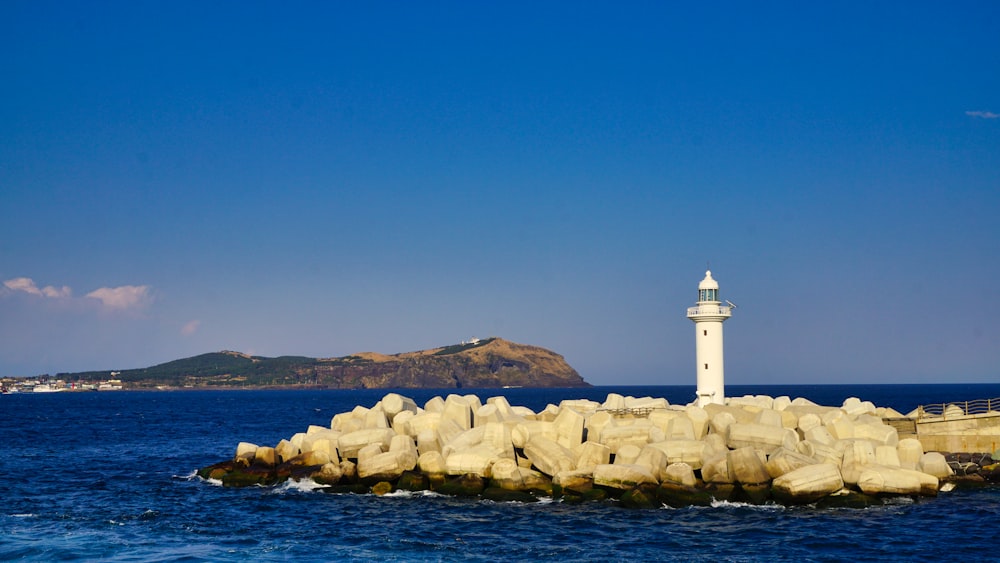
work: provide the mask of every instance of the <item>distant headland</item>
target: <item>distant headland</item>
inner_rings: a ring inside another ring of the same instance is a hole
[[[558,354],[541,347],[516,343],[493,336],[427,350],[392,354],[362,352],[342,357],[316,358],[297,356],[264,357],[229,351],[209,353],[139,369],[61,373],[50,379],[59,381],[64,388],[94,388],[102,382],[114,381],[117,388],[128,390],[153,389],[323,388],[336,389],[559,387],[587,387],[591,386]]]

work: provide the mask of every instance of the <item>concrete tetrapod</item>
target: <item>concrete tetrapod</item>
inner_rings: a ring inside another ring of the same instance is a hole
[[[255,457],[258,446],[255,444],[247,442],[240,442],[237,446],[234,459],[244,465],[249,465]]]
[[[798,436],[793,430],[781,427],[770,426],[754,423],[741,423],[737,422],[727,427],[727,444],[730,449],[737,449],[748,446],[766,449],[778,447],[794,450],[797,442],[799,441]]]
[[[865,494],[919,495],[922,490],[922,484],[917,472],[898,468],[874,465],[869,465],[864,468],[858,479],[857,485]]]
[[[924,452],[922,444],[916,438],[908,438],[900,440],[897,449],[901,467],[908,469],[916,469]]]
[[[387,450],[395,433],[392,429],[386,428],[364,428],[340,436],[338,443],[342,458],[356,458],[359,450],[364,447],[370,444],[376,443],[381,445]]]
[[[580,446],[576,460],[576,467],[579,469],[589,468],[591,470],[598,465],[610,463],[611,451],[609,447],[599,443],[591,441],[587,441]]]
[[[595,410],[601,404],[589,400],[567,401],[548,406],[536,416],[530,409],[510,405],[504,397],[491,397],[485,404],[475,395],[434,397],[421,409],[410,399],[391,393],[370,408],[359,406],[333,417],[329,428],[313,425],[272,447],[240,442],[235,457],[197,471],[200,477],[220,480],[226,486],[270,485],[288,479],[311,478],[338,491],[363,492],[374,483],[413,490],[428,487],[469,491],[488,486],[491,499],[518,499],[503,491],[539,493],[548,490],[568,503],[622,495],[622,505],[645,506],[654,494],[669,505],[702,504],[710,497],[759,503],[772,495],[781,502],[802,503],[826,496],[835,506],[850,495],[937,495],[939,478],[948,479],[961,463],[936,452],[924,453],[918,439],[898,439],[897,431],[879,418],[889,410],[850,400],[846,408],[820,407],[802,399],[775,401],[761,396],[747,396],[723,405],[668,407],[664,401],[609,395],[606,406],[654,405],[648,416]],[[862,492],[837,494],[846,485]]]
[[[593,476],[594,484],[615,489],[627,490],[632,489],[642,484],[658,485],[657,480],[648,469],[642,466],[633,464],[623,464],[619,465],[609,464],[595,466]]]
[[[666,461],[668,464],[677,463],[686,463],[696,470],[701,469],[706,455],[706,442],[701,440],[668,440],[649,444],[649,447],[658,449],[666,455]]]
[[[672,463],[665,468],[661,474],[662,482],[670,482],[690,487],[694,487],[697,483],[697,479],[691,466],[686,463],[681,462],[677,463]]]
[[[398,479],[406,470],[413,469],[414,465],[405,465],[405,460],[410,458],[403,452],[391,452],[379,453],[370,457],[359,457],[357,468],[359,478],[365,481],[390,481]]]
[[[932,475],[938,478],[944,478],[953,475],[954,472],[948,464],[944,456],[938,452],[927,452],[921,456],[917,465],[917,469],[921,472]]]
[[[500,459],[493,464],[492,469],[491,485],[505,489],[526,492],[540,491],[546,494],[552,494],[552,480],[547,477],[540,472],[518,467],[515,461],[510,459]]]
[[[450,453],[445,459],[445,472],[449,475],[458,475],[473,474],[480,477],[487,478],[491,476],[491,468],[494,462],[500,459],[490,446],[480,444],[463,450]]]
[[[805,466],[816,464],[816,460],[810,457],[797,452],[782,448],[770,454],[765,465],[768,473],[773,479]]]
[[[411,399],[395,393],[389,393],[383,397],[381,401],[383,409],[389,419],[393,419],[397,414],[403,411],[409,411],[418,414],[418,408],[415,402]]]
[[[524,448],[524,453],[534,466],[541,472],[551,477],[562,471],[570,471],[575,469],[575,457],[571,451],[554,441],[540,436],[532,436]]]
[[[838,467],[828,463],[821,463],[800,467],[782,475],[774,480],[772,484],[772,496],[780,502],[794,504],[808,504],[841,490],[845,486]]]

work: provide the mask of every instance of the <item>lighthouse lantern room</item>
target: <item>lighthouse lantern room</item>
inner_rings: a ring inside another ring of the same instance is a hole
[[[723,346],[723,324],[731,315],[732,306],[722,304],[719,298],[719,286],[717,281],[712,278],[711,271],[706,271],[705,277],[699,284],[699,298],[695,306],[687,309],[687,317],[695,323],[696,335],[697,387],[697,406],[703,406],[711,403],[720,404],[725,403]]]

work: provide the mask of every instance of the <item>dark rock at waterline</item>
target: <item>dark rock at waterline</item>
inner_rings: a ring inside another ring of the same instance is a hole
[[[735,500],[737,487],[733,484],[717,483],[714,483],[706,485],[705,492],[711,495],[715,499],[719,501],[731,501]]]
[[[738,487],[735,492],[735,496],[737,500],[749,503],[755,505],[764,505],[771,497],[771,484],[758,484],[754,485],[744,484]]]
[[[1000,463],[994,463],[989,465],[983,466],[980,469],[980,474],[986,482],[1000,482]]]
[[[221,480],[222,477],[233,470],[236,464],[233,460],[226,460],[197,470],[196,474],[203,479],[214,479]]]
[[[657,488],[656,495],[657,499],[668,506],[676,508],[681,508],[689,506],[710,506],[714,499],[711,494],[704,489],[700,489],[695,487],[671,482],[664,482]]]
[[[883,504],[882,498],[873,495],[869,495],[859,492],[848,491],[846,493],[831,495],[823,497],[816,501],[816,507],[825,509],[832,508],[867,508],[871,506],[879,506]]]
[[[428,490],[430,487],[430,482],[428,477],[418,472],[410,471],[405,471],[396,484],[397,489],[407,491],[419,491]]]
[[[434,490],[441,494],[456,496],[479,496],[485,490],[485,479],[474,474],[466,474],[445,481]]]
[[[229,487],[242,487],[254,485],[261,485],[268,486],[273,485],[283,480],[279,478],[273,470],[262,469],[251,466],[246,468],[235,468],[221,477],[222,485]]]
[[[990,453],[971,453],[960,452],[956,453],[946,453],[944,454],[946,461],[950,462],[967,463],[973,463],[980,466],[989,465],[996,462]]]
[[[995,483],[1000,482],[1000,463],[994,460],[993,454],[987,453],[945,453],[944,456],[949,466],[956,473],[948,479],[962,484],[988,483]]]
[[[482,498],[496,502],[522,502],[526,503],[537,502],[538,498],[529,493],[521,491],[511,490],[499,487],[487,487],[481,494]]]
[[[344,484],[327,486],[323,488],[323,492],[334,494],[368,494],[370,491],[369,487],[359,483],[355,483],[351,484]]]
[[[642,509],[657,508],[663,506],[657,497],[657,486],[649,484],[644,484],[624,492],[619,499],[622,505],[627,508]]]
[[[392,483],[385,481],[381,481],[373,485],[371,489],[372,494],[379,496],[383,496],[390,493],[394,490]]]
[[[975,463],[969,462],[962,462],[952,461],[947,463],[951,469],[952,469],[957,477],[965,477],[974,475],[978,475],[981,471],[981,467]]]
[[[600,502],[608,499],[607,491],[599,488],[594,488],[582,493],[578,493],[565,489],[559,497],[563,503],[570,504],[579,504],[587,502]]]

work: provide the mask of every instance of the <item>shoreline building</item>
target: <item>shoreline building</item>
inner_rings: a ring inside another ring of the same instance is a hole
[[[727,301],[727,305],[723,305],[719,297],[719,286],[717,281],[713,279],[709,269],[698,287],[698,300],[695,306],[687,308],[687,317],[695,323],[696,339],[697,397],[697,405],[702,406],[713,403],[718,404],[725,404],[723,337],[723,323],[731,316],[733,305]]]

